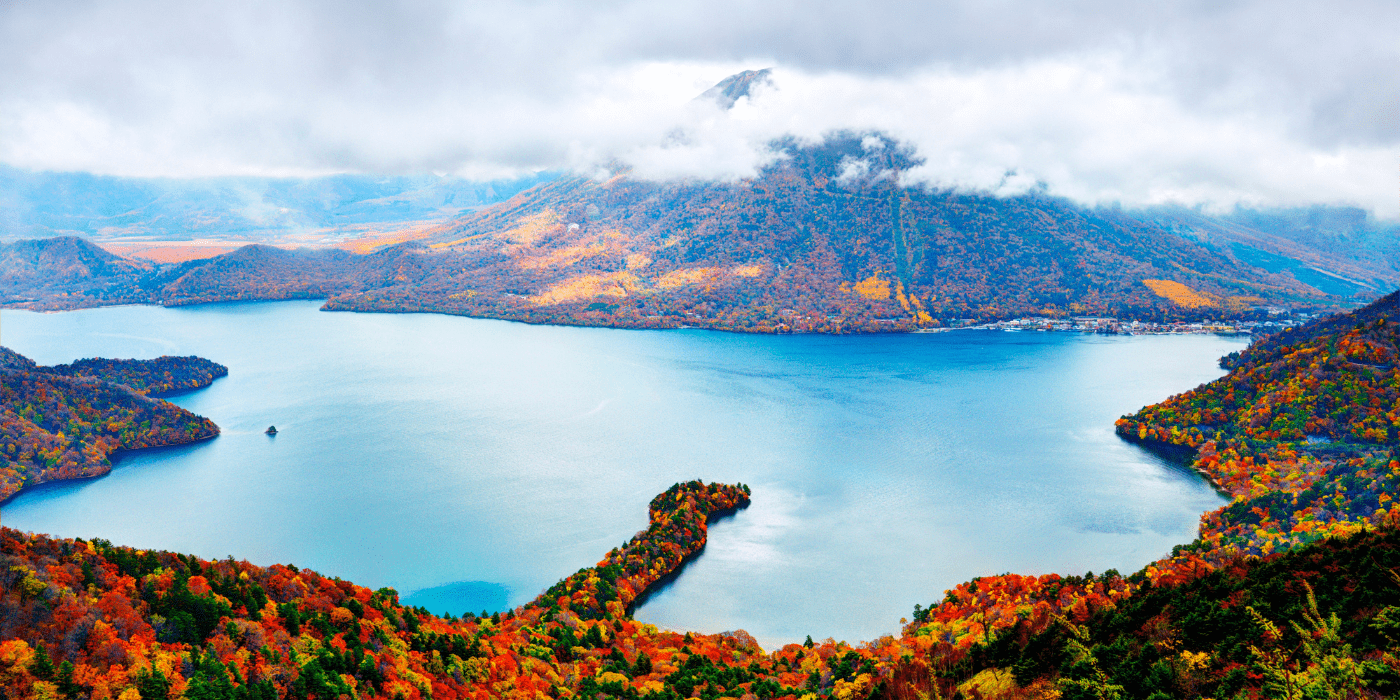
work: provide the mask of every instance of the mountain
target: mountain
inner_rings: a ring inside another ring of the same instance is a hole
[[[771,69],[760,70],[746,70],[726,78],[700,95],[696,100],[712,100],[723,109],[730,109],[739,99],[749,96],[753,88],[761,85],[772,86]]]
[[[47,239],[21,240],[9,243],[0,242],[0,300],[8,302],[29,299],[48,300],[48,304],[63,304],[62,300],[71,299],[92,300],[87,304],[79,302],[73,305],[91,305],[102,303],[124,303],[145,300],[130,288],[127,281],[151,270],[149,264],[121,258],[83,239],[72,237],[57,237]]]
[[[910,149],[880,134],[839,133],[814,144],[788,140],[773,144],[776,160],[755,177],[733,182],[639,180],[620,170],[604,180],[570,175],[539,184],[505,201],[423,229],[413,238],[358,256],[340,250],[249,247],[209,259],[155,266],[122,260],[71,237],[0,245],[0,261],[7,261],[3,302],[52,309],[137,301],[171,304],[243,299],[326,298],[330,310],[439,312],[534,322],[653,328],[692,326],[756,332],[852,332],[947,327],[965,319],[1102,316],[1148,321],[1262,317],[1271,308],[1334,310],[1366,302],[1400,285],[1393,261],[1305,245],[1296,232],[1253,229],[1239,222],[1179,208],[1132,211],[1108,207],[1090,208],[1037,192],[1012,197],[901,184],[901,175],[920,163]]]
[[[777,162],[752,179],[735,182],[649,182],[619,173],[604,181],[570,176],[533,188],[500,205],[472,213],[427,235],[425,257],[455,255],[462,263],[448,278],[434,277],[330,301],[330,308],[364,310],[421,309],[544,321],[615,325],[684,324],[743,330],[864,330],[946,325],[960,318],[1103,315],[1155,320],[1247,315],[1253,307],[1337,308],[1375,297],[1400,282],[1400,275],[1366,269],[1367,283],[1320,290],[1290,269],[1267,270],[1199,231],[1224,229],[1195,213],[1178,212],[1167,222],[1111,208],[1090,209],[1039,193],[1012,197],[899,185],[899,174],[918,164],[912,153],[890,139],[874,134],[837,134],[818,144],[779,143]],[[1194,235],[1182,233],[1189,213]]]
[[[200,259],[178,264],[160,265],[120,258],[86,240],[74,236],[0,243],[0,302],[42,309],[67,309],[127,303],[158,303],[170,305],[255,299],[323,298],[371,284],[384,272],[370,269],[370,283],[360,282],[356,276],[386,256],[360,256],[336,249],[285,249],[263,245],[248,245],[211,259]]]

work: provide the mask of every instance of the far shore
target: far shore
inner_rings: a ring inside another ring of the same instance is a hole
[[[87,303],[92,300],[82,300],[71,306],[43,305],[39,299],[14,300],[0,304],[0,310],[16,310],[37,313],[56,313],[94,309],[140,306],[158,306],[168,308],[295,301],[321,301],[321,311],[338,312],[400,314],[431,314],[547,326],[602,328],[622,330],[704,330],[771,335],[859,335],[937,333],[959,331],[1044,332],[1113,335],[1194,335],[1261,336],[1295,327],[1326,314],[1303,314],[1265,321],[1229,320],[1157,322],[1107,317],[1024,317],[1004,320],[958,319],[946,325],[915,325],[908,319],[849,319],[852,326],[833,331],[815,330],[795,330],[785,325],[742,328],[705,323],[703,319],[676,315],[651,317],[604,319],[587,318],[538,320],[444,308],[370,309],[331,306],[332,298],[322,295],[292,295],[282,298],[241,298],[195,301]],[[845,323],[845,317],[832,321]]]

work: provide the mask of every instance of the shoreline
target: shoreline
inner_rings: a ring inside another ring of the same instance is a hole
[[[742,504],[709,513],[706,519],[706,539],[697,550],[683,557],[681,562],[672,570],[636,593],[632,601],[624,607],[628,615],[632,615],[639,608],[646,604],[652,596],[663,592],[678,579],[685,570],[706,550],[708,543],[709,527],[718,521],[734,517],[740,510],[745,510],[749,507],[750,501]]]
[[[1176,462],[1196,473],[1206,481],[1216,493],[1233,501],[1236,496],[1220,484],[1213,475],[1197,466],[1198,448],[1190,448],[1161,441],[1140,439],[1129,435],[1120,433],[1115,429],[1115,435],[1120,439],[1131,444],[1139,446],[1150,452],[1170,461]]]
[[[142,453],[188,447],[213,440],[221,435],[223,431],[217,431],[213,434],[185,442],[151,446],[133,449],[121,448],[107,454],[107,464],[97,473],[60,478],[48,479],[31,483],[27,482],[10,495],[0,496],[0,507],[5,506],[21,495],[48,487],[56,487],[68,484],[78,484],[97,480],[107,476],[115,469],[119,467],[119,462],[129,454]]]
[[[671,572],[639,591],[635,599],[626,607],[629,614],[639,610],[649,602],[652,597],[662,594],[679,579],[693,561],[706,551],[707,541],[698,550],[684,557],[681,563]],[[300,302],[309,305],[312,300],[302,299],[303,300],[244,300],[228,302],[209,302],[209,304],[239,304],[285,302]],[[722,512],[712,513],[706,519],[707,524],[735,515],[741,508],[732,508]],[[1199,474],[1219,493],[1221,489],[1208,475],[1193,468]],[[954,330],[975,330],[994,331],[998,329],[985,327],[970,327],[958,329],[949,329],[940,332],[950,332]],[[82,478],[82,480],[93,480],[110,472],[110,467],[105,473]],[[393,313],[435,313],[428,311],[416,312],[390,312]],[[185,443],[181,445],[172,445],[160,447],[180,447],[193,443]],[[558,324],[537,324],[533,323],[529,325],[560,325]],[[436,315],[457,315],[440,313]],[[703,330],[723,330],[721,329],[699,329]],[[377,313],[361,311],[357,313]],[[487,319],[491,320],[510,320],[508,319]],[[1208,510],[1198,514],[1203,516]],[[1057,331],[1061,332],[1079,332],[1077,331]],[[56,482],[44,482],[51,485]]]
[[[200,357],[163,357],[145,361],[92,358],[64,365],[40,366],[24,356],[7,348],[3,349],[19,366],[0,368],[0,376],[14,379],[5,393],[24,407],[22,411],[6,405],[6,435],[13,460],[6,460],[7,481],[0,490],[0,506],[33,488],[49,484],[96,479],[110,474],[128,452],[194,445],[218,437],[223,431],[213,420],[193,413],[165,398],[201,391],[228,374],[226,367]],[[50,423],[55,414],[68,421],[92,421],[85,432]],[[36,394],[41,405],[36,419],[26,402],[35,401]],[[57,407],[42,403],[53,392]],[[58,445],[44,450],[45,440]],[[147,394],[132,387],[145,387]]]
[[[834,330],[794,330],[788,327],[736,328],[704,323],[701,319],[671,316],[641,318],[634,322],[594,322],[589,319],[564,319],[534,320],[503,315],[444,309],[370,309],[331,305],[332,297],[314,295],[279,298],[238,298],[203,301],[184,301],[180,300],[143,302],[122,301],[109,304],[86,304],[62,308],[34,308],[26,305],[30,300],[0,303],[0,311],[25,311],[33,313],[50,314],[109,308],[140,307],[183,308],[214,305],[321,301],[319,311],[337,313],[393,314],[428,314],[544,326],[643,331],[700,330],[742,334],[773,335],[819,335],[823,336],[928,334],[961,331],[1038,332],[1131,336],[1136,335],[1211,335],[1257,337],[1297,327],[1325,314],[1303,314],[1301,322],[1290,318],[1281,323],[1238,319],[1207,322],[1180,321],[1165,323],[1095,317],[1089,323],[1057,317],[1025,317],[1003,320],[962,319],[962,325],[936,326],[898,325],[890,319],[853,319],[857,327]],[[872,323],[889,327],[865,328]]]

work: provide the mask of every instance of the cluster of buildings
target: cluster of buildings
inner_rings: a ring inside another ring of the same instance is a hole
[[[1121,321],[1114,318],[1094,317],[1053,318],[1033,317],[993,322],[979,323],[974,319],[961,319],[952,324],[953,328],[1015,332],[1029,331],[1036,332],[1055,331],[1125,335],[1162,334],[1223,334],[1234,335],[1269,334],[1307,322],[1314,315],[1303,314],[1298,316],[1265,321],[1218,321],[1158,323],[1135,321]]]

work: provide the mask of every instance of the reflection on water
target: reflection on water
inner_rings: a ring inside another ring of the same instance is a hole
[[[200,446],[131,454],[107,478],[26,492],[3,506],[7,526],[266,563],[290,562],[370,586],[423,592],[447,586],[432,603],[476,611],[525,602],[561,577],[593,563],[647,524],[647,502],[674,482],[697,478],[750,484],[753,505],[713,527],[706,552],[636,613],[645,622],[703,631],[745,628],[765,643],[832,636],[856,641],[896,630],[898,619],[958,582],[984,574],[1133,570],[1193,538],[1199,514],[1222,501],[1200,478],[1113,436],[1116,417],[1220,375],[1214,360],[1244,341],[1213,337],[1113,337],[975,332],[847,337],[738,335],[697,331],[654,332],[535,326],[442,316],[322,313],[312,301],[171,308],[125,307],[56,314],[5,312],[5,344],[47,365],[92,356],[149,358],[163,354],[199,354],[230,366],[229,377],[174,401],[219,423],[224,434]]]
[[[483,614],[504,610],[507,606],[508,590],[499,584],[480,581],[463,581],[417,590],[402,596],[400,602],[404,605],[424,608],[434,614],[441,615],[448,613],[459,615],[468,612]]]

